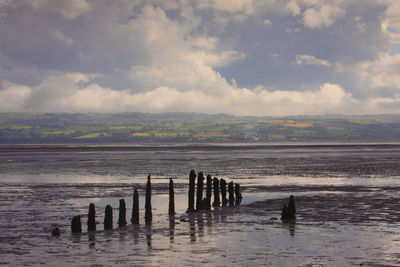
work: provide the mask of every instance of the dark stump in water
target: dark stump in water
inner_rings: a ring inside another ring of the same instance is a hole
[[[139,195],[137,189],[134,190],[133,199],[132,215],[131,220],[132,224],[139,224]]]
[[[152,213],[151,196],[151,187],[150,174],[147,178],[146,192],[145,201],[145,222],[147,223],[151,223],[152,219]]]
[[[228,184],[229,200],[229,206],[233,206],[235,204],[234,191],[234,186],[232,181]]]
[[[207,175],[206,181],[207,179],[206,192],[206,197],[204,203],[204,209],[210,210],[211,206],[211,202],[212,186],[212,180],[211,175]]]
[[[71,229],[72,233],[80,233],[82,232],[81,221],[80,215],[76,215],[78,216],[74,216],[71,221]]]
[[[194,170],[191,170],[189,177],[189,183],[188,200],[188,207],[187,212],[193,212],[195,211],[194,206],[194,201],[195,185],[195,181],[196,175]]]
[[[89,206],[88,217],[87,226],[88,232],[91,231],[96,231],[95,214],[95,205],[92,203],[91,202]]]
[[[56,226],[55,226],[52,231],[52,236],[60,236],[61,233],[59,228]]]
[[[292,194],[289,199],[288,210],[288,216],[289,220],[292,220],[296,218],[296,209],[295,204],[294,197]]]
[[[111,206],[109,205],[107,205],[105,209],[104,225],[104,229],[112,229],[113,227],[113,210]]]
[[[126,207],[124,199],[120,199],[119,202],[119,214],[118,225],[121,226],[125,226],[127,224],[126,217]]]
[[[220,180],[220,186],[222,201],[222,206],[226,206],[228,202],[227,198],[226,197],[226,185],[227,185],[226,181],[222,178]]]
[[[200,172],[198,173],[197,186],[197,193],[196,206],[196,210],[201,210],[204,208],[202,207],[203,201],[203,193],[204,177],[202,172]]]
[[[168,210],[169,215],[173,215],[175,214],[175,210],[174,193],[174,184],[172,179],[171,177],[169,184],[169,212]]]
[[[282,210],[282,214],[281,219],[284,221],[295,220],[296,216],[296,210],[295,206],[294,197],[292,194],[289,198],[289,202],[287,206],[285,203]]]
[[[240,204],[242,199],[242,196],[240,192],[240,184],[235,184],[235,200],[236,205]]]
[[[213,180],[214,195],[214,199],[213,206],[216,207],[220,206],[221,202],[220,204],[220,197],[219,182],[218,178],[214,177]]]

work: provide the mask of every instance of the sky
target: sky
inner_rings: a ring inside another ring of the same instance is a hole
[[[0,0],[0,112],[180,112],[223,113],[235,115],[272,116],[340,114],[400,114],[400,0],[203,0],[199,1],[169,0]]]

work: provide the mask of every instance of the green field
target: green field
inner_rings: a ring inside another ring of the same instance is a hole
[[[265,142],[288,141],[400,141],[400,115],[350,116],[326,116],[268,117],[236,117],[222,114],[218,115],[211,115],[192,113],[164,113],[160,114],[136,113],[102,114],[62,113],[0,113],[0,143],[65,143],[88,142],[202,142]]]

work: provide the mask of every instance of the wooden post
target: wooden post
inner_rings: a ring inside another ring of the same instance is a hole
[[[292,194],[289,199],[288,210],[288,216],[289,220],[292,220],[296,218],[296,211],[294,197]]]
[[[194,171],[195,170],[191,170],[189,177],[189,183],[188,200],[188,207],[187,212],[194,212],[194,201],[195,185],[195,181],[196,175]]]
[[[228,201],[226,197],[226,184],[227,184],[225,180],[222,177],[220,180],[220,186],[222,201],[222,206],[226,206]]]
[[[88,232],[91,231],[96,231],[95,214],[95,205],[92,203],[90,203],[89,208],[88,217],[87,226]]]
[[[235,202],[236,200],[235,204],[238,205],[241,203],[242,197],[242,196],[240,192],[240,184],[235,184]]]
[[[214,199],[213,206],[216,207],[220,206],[219,185],[219,181],[218,178],[214,177],[213,180],[214,195]]]
[[[175,214],[175,210],[174,193],[174,186],[172,178],[170,178],[169,187],[169,215],[173,215]]]
[[[146,192],[145,201],[145,222],[147,223],[151,223],[152,219],[152,214],[151,197],[151,187],[150,174],[147,178]]]
[[[119,202],[119,215],[118,224],[121,228],[121,226],[125,226],[127,224],[126,217],[126,207],[124,199],[120,199]]]
[[[203,209],[202,205],[203,199],[203,191],[204,177],[202,172],[200,172],[198,173],[197,186],[197,193],[196,206],[196,210],[198,211]]]
[[[112,229],[113,227],[113,210],[111,206],[109,205],[107,205],[105,209],[104,225],[104,229]]]
[[[211,202],[212,186],[212,180],[211,175],[207,175],[207,181],[206,194],[205,209],[210,210],[211,206]]]
[[[229,197],[229,206],[233,206],[235,203],[234,192],[234,188],[233,181],[231,181],[231,183],[230,181],[228,185]]]
[[[82,231],[81,224],[81,220],[80,215],[76,215],[78,216],[74,216],[71,221],[71,229],[72,233],[81,233]]]
[[[132,224],[139,224],[139,197],[137,189],[134,190],[133,199],[132,215],[131,220]]]

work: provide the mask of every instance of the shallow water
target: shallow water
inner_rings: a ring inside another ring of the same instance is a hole
[[[105,145],[23,146],[0,146],[0,243],[1,264],[13,266],[49,265],[53,266],[176,265],[247,265],[304,266],[323,265],[330,266],[373,265],[400,265],[400,178],[400,144],[265,144],[259,145],[237,144],[126,145],[125,146]],[[186,214],[188,173],[192,169],[240,183],[244,199],[240,206],[222,208],[190,215]],[[140,226],[117,227],[119,199],[124,198],[127,204],[127,220],[130,219],[133,188],[139,188],[141,217],[144,213],[144,187],[148,173],[152,175],[153,199],[153,224],[147,227],[142,219]],[[279,220],[281,207],[291,193],[295,195],[297,207],[296,223],[283,223]],[[168,217],[168,180],[174,177],[177,215],[173,218]],[[96,233],[87,233],[86,226],[88,204],[95,203],[98,223]],[[114,206],[114,230],[104,232],[102,222],[106,204]],[[76,235],[70,234],[70,219],[77,214],[82,215],[83,233]],[[60,237],[52,237],[50,233],[54,225],[58,225],[62,233]]]

